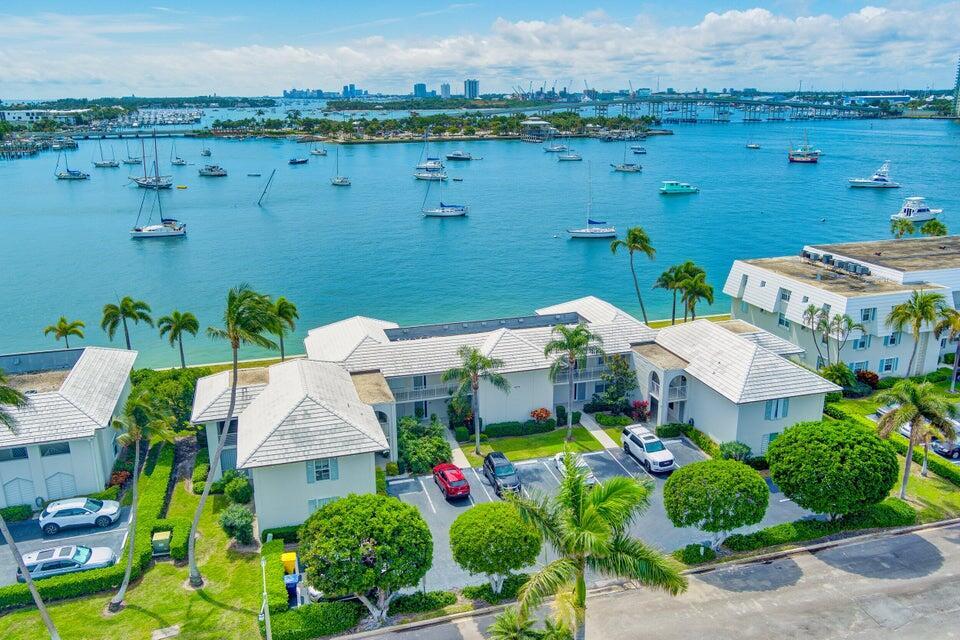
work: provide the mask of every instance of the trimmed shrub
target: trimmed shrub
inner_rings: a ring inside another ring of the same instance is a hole
[[[553,419],[547,419],[541,422],[533,420],[529,420],[522,423],[514,421],[487,424],[483,428],[483,432],[490,438],[517,436],[549,432],[557,429],[557,422]]]
[[[535,528],[522,520],[520,514],[514,506],[506,501],[479,504],[460,514],[450,527],[449,536],[450,547],[455,562],[470,573],[486,575],[494,591],[502,589],[502,583],[512,572],[535,564],[542,547],[541,537]]]
[[[194,467],[191,478],[193,492],[198,495],[202,494],[204,484],[208,476],[210,470],[209,451],[205,446],[197,450]]]
[[[751,457],[751,450],[749,446],[739,441],[722,442],[719,446],[719,449],[722,459],[744,461]]]
[[[843,396],[841,392],[830,392],[825,395],[825,403],[833,403],[842,401]]]
[[[754,456],[746,459],[744,462],[752,468],[758,471],[760,471],[769,469],[769,464],[765,456]]]
[[[867,385],[872,389],[876,389],[879,382],[879,377],[877,373],[864,369],[863,369],[856,372],[856,380]]]
[[[550,418],[551,416],[550,410],[544,407],[542,408],[534,409],[530,414],[530,418],[538,422],[542,422]]]
[[[0,515],[7,523],[29,520],[32,516],[33,511],[31,505],[25,504],[21,505],[16,505],[3,508],[0,508]]]
[[[119,496],[120,486],[115,484],[110,486],[103,490],[89,495],[89,498],[100,500],[117,500]]]
[[[220,514],[219,523],[222,528],[227,535],[242,544],[250,544],[253,540],[253,514],[247,507],[237,504],[231,504]]]
[[[261,541],[267,541],[268,534],[272,534],[274,542],[278,541],[282,543],[295,543],[299,542],[299,530],[301,525],[291,525],[293,526],[278,527],[261,531]]]
[[[616,415],[616,416],[598,412],[593,416],[597,423],[606,427],[621,427],[629,425],[633,423],[633,421],[630,417],[623,415]]]
[[[188,551],[188,545],[191,522],[185,518],[168,518],[156,520],[151,532],[151,539],[153,533],[161,531],[171,531],[170,548],[170,555],[172,559],[179,561],[186,559]]]
[[[386,474],[385,470],[379,467],[375,467],[375,472],[376,492],[381,495],[387,495],[387,487]]]
[[[710,547],[695,543],[691,543],[680,549],[675,550],[671,555],[682,563],[691,566],[714,560],[717,557],[715,551]]]
[[[244,505],[250,502],[253,496],[253,489],[251,484],[247,477],[242,475],[237,475],[225,485],[224,490],[225,495],[235,504]]]
[[[682,430],[684,435],[706,454],[712,458],[719,458],[722,456],[719,445],[706,434],[689,425],[682,425]]]
[[[481,600],[489,604],[493,605],[510,600],[515,600],[520,588],[529,580],[529,575],[524,573],[512,574],[505,579],[501,589],[500,594],[494,594],[489,583],[485,583],[481,585],[464,587],[461,592],[464,597],[473,600]]]
[[[398,462],[390,462],[386,463],[385,467],[386,475],[389,476],[396,476],[400,474]]]
[[[469,441],[470,437],[470,431],[465,427],[459,426],[454,429],[454,435],[457,442],[465,442]]]
[[[681,423],[669,423],[656,427],[656,435],[661,438],[675,438],[680,436],[683,432],[685,425]]]
[[[438,590],[439,591],[417,592],[401,595],[394,599],[390,606],[390,615],[399,615],[434,611],[456,603],[458,597],[454,592]]]
[[[955,356],[956,356],[955,352],[952,352],[944,354],[943,359],[943,363],[949,365],[953,365],[955,361]]]
[[[271,616],[271,632],[274,640],[310,640],[314,638],[341,634],[355,627],[359,622],[364,610],[359,603],[351,601],[344,602],[324,602],[308,604]],[[261,632],[264,633],[263,625],[261,621]]]
[[[556,420],[557,424],[562,426],[567,424],[567,416],[566,407],[563,405],[557,405],[555,408],[555,412]]]
[[[572,415],[572,420],[573,424],[579,424],[581,420],[581,412],[579,411],[574,411]]]
[[[286,611],[289,607],[288,593],[283,579],[284,571],[280,556],[284,551],[284,540],[275,539],[270,542],[264,543],[261,548],[261,556],[266,559],[265,571],[266,579],[267,601],[271,614],[276,614]]]
[[[222,473],[222,475],[220,479],[213,482],[211,486],[210,494],[223,494],[225,490],[226,485],[232,481],[232,480],[241,475],[236,469],[228,469]],[[202,493],[203,486],[201,484],[199,492],[196,491],[196,487],[194,488],[197,493]]]

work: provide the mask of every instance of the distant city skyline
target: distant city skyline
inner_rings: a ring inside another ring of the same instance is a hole
[[[78,5],[60,0],[41,3],[13,0],[0,5],[0,99],[144,95],[276,95],[292,87],[319,87],[332,92],[352,83],[374,93],[408,94],[417,82],[440,95],[444,82],[458,95],[465,79],[478,79],[483,93],[506,92],[518,86],[610,89],[671,86],[680,91],[725,87],[757,87],[764,90],[835,89],[951,88],[960,46],[960,3],[911,0],[863,2],[796,1],[730,2],[719,8],[701,0],[670,4],[611,0],[595,6],[565,1],[418,3],[404,12],[385,0],[371,0],[333,12],[323,3],[285,2],[270,5],[244,0],[214,7],[175,0],[134,10],[101,0]]]

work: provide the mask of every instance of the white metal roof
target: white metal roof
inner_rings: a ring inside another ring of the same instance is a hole
[[[200,378],[196,385],[191,417],[191,422],[199,423],[225,420],[229,407],[231,380],[231,371],[225,370],[221,372]],[[262,368],[256,368],[257,372],[247,369],[239,369],[237,392],[233,416],[239,415],[259,394],[266,386],[266,376],[258,373],[267,371]]]
[[[751,340],[738,335],[707,320],[699,320],[661,329],[656,338],[657,343],[687,361],[686,372],[735,403],[757,402],[770,399],[833,392],[841,389],[820,376],[789,361]]]
[[[241,469],[385,450],[390,448],[382,429],[371,407],[361,401],[350,376],[342,366],[334,363],[309,360],[294,360],[269,367],[270,382],[240,415],[238,427],[237,464]]]
[[[619,316],[627,314],[615,306],[595,296],[587,296],[580,298],[535,310],[538,315],[546,315],[573,312],[577,313],[591,323],[608,323],[613,321]]]
[[[389,341],[383,330],[398,327],[396,323],[360,316],[354,316],[343,320],[319,327],[310,330],[304,342],[308,357],[313,360],[334,361],[339,362],[345,360],[364,340],[369,340],[379,343],[385,343]]]
[[[27,395],[28,405],[22,408],[7,408],[15,423],[12,429],[0,428],[0,447],[18,446],[94,436],[95,429],[109,426],[137,355],[136,351],[87,346],[58,390]]]

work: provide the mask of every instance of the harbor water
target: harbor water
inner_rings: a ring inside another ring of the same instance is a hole
[[[462,149],[483,160],[446,163],[451,180],[443,185],[442,201],[471,207],[464,219],[423,219],[420,209],[440,202],[440,185],[414,180],[412,173],[423,151],[422,144],[365,144],[340,147],[340,173],[353,179],[350,188],[331,187],[336,148],[325,157],[308,155],[309,146],[285,140],[176,140],[176,150],[190,165],[170,167],[170,139],[159,141],[160,169],[186,188],[160,192],[164,215],[188,223],[186,239],[130,240],[144,191],[130,184],[128,175],[144,168],[94,169],[91,160],[99,154],[96,141],[84,141],[68,155],[70,167],[91,173],[89,181],[55,181],[55,153],[0,163],[0,233],[2,252],[0,353],[57,347],[41,330],[61,315],[86,322],[86,340],[71,339],[71,345],[110,344],[99,326],[102,306],[126,294],[150,303],[155,318],[176,309],[195,312],[203,327],[220,324],[226,289],[243,281],[268,294],[286,296],[298,305],[301,315],[295,335],[287,339],[288,351],[299,352],[307,329],[357,313],[407,324],[527,314],[539,307],[588,294],[600,296],[639,316],[626,255],[611,255],[609,241],[570,240],[564,230],[587,223],[588,170],[592,177],[592,218],[615,225],[620,232],[638,224],[648,232],[657,251],[656,259],[637,258],[638,275],[651,318],[670,317],[671,294],[650,288],[658,275],[669,266],[689,259],[705,268],[716,293],[715,303],[698,307],[698,314],[729,311],[730,301],[720,292],[733,259],[798,253],[805,243],[889,238],[889,217],[907,196],[925,195],[951,231],[960,231],[960,125],[946,121],[866,120],[672,126],[676,134],[640,141],[649,153],[627,158],[643,165],[642,174],[613,173],[610,164],[623,161],[624,144],[582,139],[569,141],[585,161],[561,162],[538,145],[512,141],[431,143],[431,156]],[[132,327],[132,346],[140,352],[139,366],[177,365],[179,355],[151,327]],[[223,361],[229,357],[228,345],[201,336],[184,338],[188,362]],[[847,178],[868,176],[886,159],[902,189],[849,189]],[[805,129],[811,144],[824,151],[819,165],[790,165],[785,155],[790,144],[802,141]],[[701,188],[699,195],[664,197],[657,192],[662,180],[685,180]],[[199,178],[198,169],[210,161],[228,170],[226,178]],[[106,155],[126,156],[123,142],[103,142]],[[256,204],[273,169],[277,173],[260,207]],[[246,346],[240,356],[253,359],[266,353]],[[308,165],[290,166],[288,158],[309,157]],[[204,144],[213,150],[210,159],[199,155]],[[745,149],[747,141],[761,144],[760,150]],[[147,195],[144,218],[155,197]]]

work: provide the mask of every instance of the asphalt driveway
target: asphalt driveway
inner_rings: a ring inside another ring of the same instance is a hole
[[[42,533],[36,519],[7,524],[20,552],[24,554],[46,548],[67,545],[81,545],[90,547],[103,546],[111,548],[119,556],[127,534],[130,515],[129,507],[123,507],[117,522],[103,529],[91,528],[66,529],[52,536],[47,536]],[[5,541],[0,538],[0,586],[15,584],[17,567],[12,554],[7,549]]]

